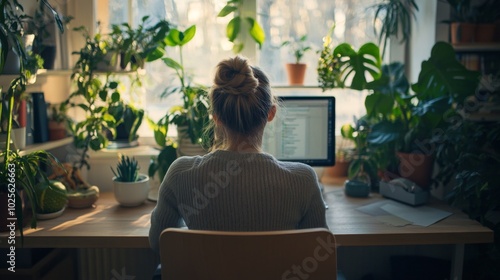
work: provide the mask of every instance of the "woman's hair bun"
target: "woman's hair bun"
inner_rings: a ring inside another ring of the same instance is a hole
[[[237,56],[236,57],[222,61],[217,66],[214,81],[214,90],[221,93],[223,92],[236,95],[241,94],[245,95],[254,93],[257,88],[259,83],[257,78],[254,75],[252,68],[244,58]]]

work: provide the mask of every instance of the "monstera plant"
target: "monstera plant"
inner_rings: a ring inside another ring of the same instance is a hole
[[[318,72],[320,87],[324,90],[337,87],[344,88],[350,88],[360,90],[366,89],[368,83],[367,76],[374,80],[378,79],[381,75],[380,71],[382,63],[379,48],[373,43],[367,43],[360,47],[357,52],[349,43],[342,43],[335,48],[331,54],[329,46],[325,45],[320,60]]]

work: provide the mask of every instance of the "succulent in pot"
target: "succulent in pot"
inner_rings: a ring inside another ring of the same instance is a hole
[[[133,206],[137,206],[145,202],[148,196],[149,190],[149,178],[147,175],[139,173],[139,164],[135,158],[131,158],[125,155],[120,155],[119,161],[116,167],[116,171],[112,167],[111,169],[115,177],[113,177],[113,186],[115,198],[120,204],[120,205],[129,207]]]

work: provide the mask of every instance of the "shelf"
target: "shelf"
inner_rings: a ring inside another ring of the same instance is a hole
[[[42,150],[48,150],[60,147],[69,144],[73,142],[73,137],[69,137],[62,139],[58,140],[35,144],[27,146],[21,151],[20,152],[21,156],[35,151]]]
[[[322,89],[317,85],[273,85],[272,88],[277,89]]]
[[[452,45],[456,52],[500,52],[500,43],[469,43],[465,44],[454,44]]]
[[[37,77],[50,76],[69,76],[72,74],[72,70],[68,69],[64,70],[55,70],[39,69],[37,72]]]
[[[138,69],[136,70],[95,70],[95,72],[94,73],[98,75],[112,75],[110,76],[117,75],[130,75],[134,74],[145,75],[146,71],[145,69]]]

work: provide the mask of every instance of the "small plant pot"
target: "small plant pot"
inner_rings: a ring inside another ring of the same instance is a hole
[[[178,157],[183,156],[190,156],[203,155],[207,154],[207,151],[203,148],[201,144],[193,144],[186,131],[187,131],[187,127],[186,126],[182,126],[177,128],[178,136],[178,140],[177,155]]]
[[[496,28],[495,24],[478,24],[476,25],[475,36],[475,41],[479,43],[489,43],[494,41],[495,33],[495,28]]]
[[[399,175],[404,178],[411,180],[419,186],[427,190],[430,186],[432,178],[432,173],[434,160],[432,156],[430,155],[411,153],[404,153],[398,152],[397,156],[400,162],[399,167]]]
[[[336,161],[334,166],[329,167],[325,168],[325,172],[324,176],[332,177],[336,178],[343,177],[347,177],[348,175],[348,170],[350,163],[350,161]]]
[[[288,63],[287,65],[286,63],[286,67],[288,78],[289,84],[292,85],[303,85],[304,83],[305,74],[307,66],[308,65],[300,63],[296,64]]]
[[[99,194],[99,190],[97,186],[92,186],[92,187],[85,189],[81,189],[74,191],[69,191],[67,196],[68,200],[68,207],[73,208],[87,208],[92,207],[97,200],[98,200]]]
[[[50,121],[48,125],[49,131],[49,139],[50,141],[59,140],[65,138],[67,135],[66,124],[63,122]]]
[[[119,63],[120,56],[115,53],[111,52],[108,52],[104,57],[102,61],[98,62],[96,66],[96,69],[100,71],[118,71],[121,69],[120,66],[120,61]]]
[[[476,25],[471,23],[459,22],[454,22],[450,24],[451,38],[451,40],[452,44],[467,43],[471,43],[475,41],[475,37]]]
[[[353,179],[355,180],[346,180],[344,186],[344,190],[346,195],[352,197],[368,197],[370,193],[371,188],[369,184],[365,182],[359,180]]]
[[[149,177],[144,174],[139,174],[139,180],[135,182],[124,182],[116,181],[116,177],[113,177],[113,187],[115,198],[120,205],[128,207],[132,207],[137,206],[143,204],[147,200],[149,192]]]
[[[38,220],[45,220],[52,219],[58,217],[62,215],[66,208],[65,207],[60,210],[55,212],[49,213],[36,213],[36,216]]]

